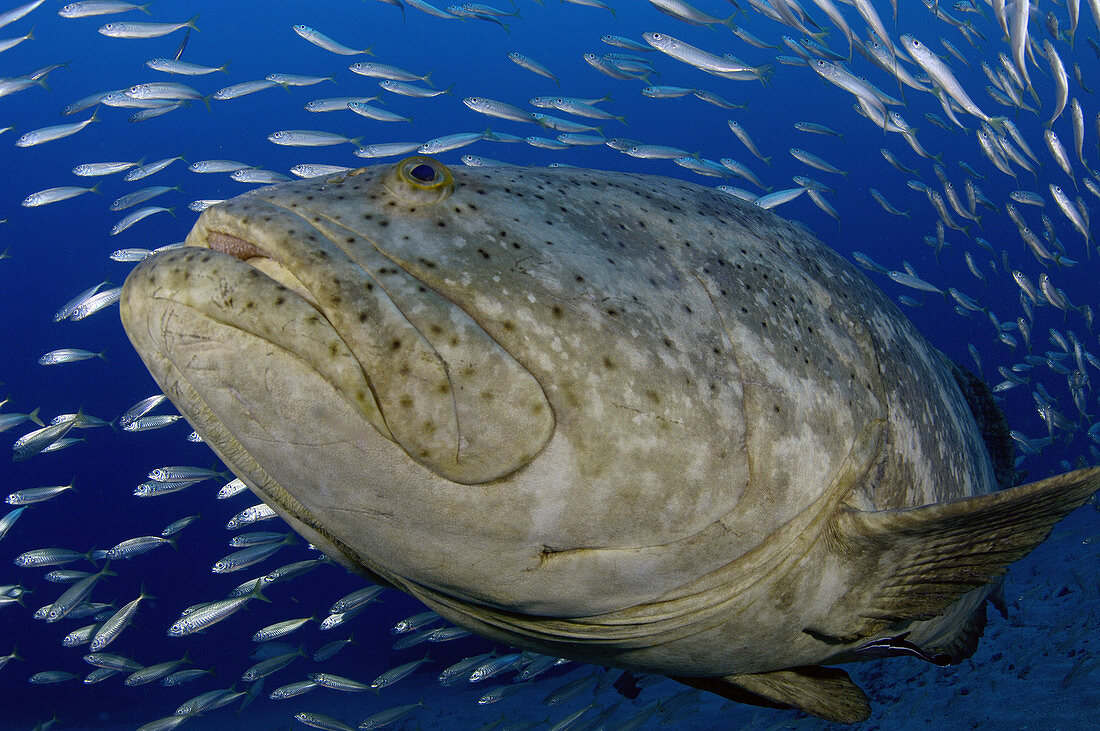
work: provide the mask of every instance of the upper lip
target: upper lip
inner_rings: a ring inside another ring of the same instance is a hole
[[[208,231],[205,238],[206,247],[235,257],[242,260],[246,260],[253,257],[269,257],[268,252],[251,242],[232,235],[217,231]]]

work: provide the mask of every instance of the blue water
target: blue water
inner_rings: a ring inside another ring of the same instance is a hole
[[[967,130],[941,131],[922,116],[943,111],[933,96],[906,88],[903,114],[962,194],[962,159],[987,177],[975,182],[1001,208],[1013,189],[1037,190],[1074,267],[1046,269],[1028,252],[1004,211],[986,212],[980,234],[997,250],[994,258],[956,230],[939,256],[921,238],[934,233],[936,212],[878,152],[884,145],[938,189],[931,163],[853,112],[853,99],[803,67],[777,64],[768,85],[715,78],[653,52],[659,83],[709,89],[748,108],[725,111],[695,98],[651,99],[639,94],[644,82],[608,79],[584,63],[583,52],[621,52],[599,41],[607,33],[639,39],[643,31],[662,31],[714,52],[730,52],[752,64],[774,63],[778,51],[750,47],[723,28],[693,27],[662,14],[642,0],[608,0],[618,11],[519,0],[508,31],[485,21],[442,20],[372,0],[289,2],[157,0],[151,13],[65,20],[52,0],[0,32],[4,38],[34,30],[35,37],[0,55],[0,77],[15,77],[49,63],[68,62],[39,86],[0,99],[0,150],[0,250],[11,250],[0,264],[0,381],[11,400],[2,411],[85,412],[111,420],[157,388],[128,344],[113,307],[80,322],[52,323],[52,315],[66,300],[102,279],[120,285],[130,266],[107,258],[115,248],[159,246],[181,240],[198,216],[186,208],[190,200],[231,197],[250,188],[221,175],[194,175],[182,161],[137,184],[104,177],[101,192],[38,208],[19,205],[29,193],[55,186],[92,184],[70,172],[77,163],[184,156],[187,162],[224,157],[282,172],[303,162],[358,166],[352,147],[298,148],[274,146],[265,138],[279,129],[319,129],[373,142],[424,140],[452,132],[482,130],[551,136],[536,127],[477,115],[460,102],[473,94],[525,106],[528,97],[560,93],[555,83],[512,64],[506,53],[519,50],[555,71],[567,96],[613,98],[603,106],[629,122],[608,121],[603,133],[741,161],[778,190],[799,174],[827,183],[842,226],[802,196],[775,212],[802,222],[843,255],[861,250],[891,270],[908,260],[919,275],[942,288],[957,287],[1007,322],[1022,315],[1017,286],[1002,266],[1002,253],[1034,282],[1044,270],[1076,306],[1096,306],[1097,258],[1050,199],[1047,183],[1075,188],[1046,153],[1041,134],[1055,95],[1044,58],[1030,68],[1044,116],[1011,114],[1043,165],[1036,177],[1019,170],[1019,183],[995,169],[977,148],[974,117],[959,114]],[[32,590],[25,604],[0,608],[0,655],[17,646],[21,657],[0,670],[0,728],[28,728],[57,714],[64,728],[132,728],[170,713],[192,694],[241,683],[256,629],[281,619],[326,614],[329,604],[363,582],[330,565],[268,591],[272,604],[258,603],[202,635],[177,640],[164,634],[183,607],[219,597],[252,573],[213,576],[209,567],[229,550],[226,520],[255,500],[247,495],[216,502],[211,482],[169,496],[140,500],[130,493],[152,467],[217,464],[207,448],[184,441],[189,428],[182,422],[163,430],[136,434],[88,429],[85,443],[21,463],[0,459],[0,492],[75,481],[76,491],[30,508],[0,544],[0,584],[20,583]],[[1083,728],[1100,700],[1095,693],[1097,580],[1097,512],[1085,507],[1056,529],[1054,538],[1009,573],[1010,620],[994,619],[976,658],[944,671],[907,659],[887,660],[854,671],[875,705],[869,728],[1032,727]],[[292,700],[270,701],[266,693],[322,666],[304,658],[267,680],[263,693],[239,714],[223,710],[187,721],[187,728],[302,728],[291,716],[300,711],[321,711],[353,725],[380,709],[421,699],[425,705],[408,727],[472,729],[499,719],[555,722],[595,701],[588,719],[620,702],[611,719],[622,722],[657,698],[676,695],[683,687],[662,680],[632,702],[603,687],[556,709],[539,703],[554,687],[592,671],[567,665],[496,705],[478,706],[483,687],[440,688],[434,678],[445,665],[491,647],[473,637],[431,647],[432,664],[381,694],[347,695],[321,689]],[[65,588],[42,580],[44,569],[16,569],[9,560],[33,547],[106,548],[198,511],[203,518],[179,535],[178,544],[112,567],[120,574],[102,581],[93,598],[122,605],[145,587],[152,596],[110,650],[147,665],[184,656],[216,673],[181,688],[124,687],[119,676],[97,684],[30,685],[26,677],[45,669],[87,674],[83,649],[62,648],[59,640],[83,621],[46,624],[29,616]],[[182,59],[217,66],[231,60],[227,74],[174,78],[206,93],[275,72],[334,76],[337,82],[197,104],[139,124],[126,121],[133,110],[98,107],[100,120],[72,137],[29,148],[13,147],[16,136],[35,128],[89,117],[91,110],[62,119],[61,107],[89,94],[171,77],[144,68],[146,59],[173,55],[184,33],[148,40],[111,39],[95,32],[105,21],[181,21],[201,13]],[[378,93],[376,82],[346,70],[353,61],[308,44],[290,29],[295,23],[311,26],[352,47],[372,46],[377,60],[424,74],[453,93],[429,100],[387,95],[387,109],[414,117],[411,125],[374,122],[348,112],[310,114],[301,107],[314,98]],[[310,650],[353,632],[356,640],[322,669],[368,681],[390,667],[422,656],[425,646],[394,652],[389,626],[420,609],[418,603],[391,590],[347,627],[321,633],[314,624],[287,639]],[[1023,345],[1013,353],[982,312],[963,317],[940,295],[916,293],[869,273],[888,294],[913,296],[921,306],[904,310],[934,345],[965,366],[976,369],[966,347],[973,343],[982,358],[981,373],[992,385],[1002,380],[995,368],[1022,362]],[[633,159],[604,146],[552,151],[483,140],[438,157],[454,166],[466,152],[525,166],[559,163],[755,189],[745,181],[702,178],[667,161]],[[938,51],[941,36],[966,53],[972,68],[946,58],[975,101],[990,114],[1008,113],[987,97],[979,63],[1008,50],[993,22],[958,11],[990,40],[977,49],[918,3],[904,3],[895,34],[887,2],[875,2],[895,40],[907,31]],[[1078,415],[1063,376],[1041,366],[1027,374],[1047,389],[1076,428],[1019,464],[1031,480],[1100,460],[1086,433],[1098,408],[1091,394],[1087,416]],[[684,728],[819,726],[797,714],[737,706],[709,696],[677,713],[653,716]],[[121,214],[106,210],[111,200],[140,186],[180,185],[151,203],[176,208],[109,237]],[[1100,344],[1078,310],[1065,314],[1049,306],[1035,309],[1033,352],[1049,351],[1048,329],[1072,330],[1085,348],[1100,353]],[[1028,385],[1005,391],[1002,406],[1013,428],[1035,440],[1049,435]],[[1090,88],[1100,86],[1100,63],[1084,38],[1099,35],[1086,6],[1074,45],[1054,43],[1067,68],[1077,61]],[[1070,92],[1085,110],[1087,162],[1097,166],[1096,98],[1078,87],[1070,73]],[[49,367],[37,365],[39,355],[61,346],[106,352],[106,359]],[[769,43],[800,34],[751,11],[736,22]],[[848,178],[807,168],[787,153],[800,146],[849,172]],[[857,54],[850,66],[890,94],[900,93],[892,80]],[[771,164],[755,159],[728,130],[726,119],[741,121]],[[1050,38],[1041,19],[1052,10],[1068,28],[1063,7],[1043,1],[1030,29],[1035,39]],[[259,570],[316,555],[301,544],[285,548]],[[805,134],[792,128],[798,120],[828,125],[844,138]],[[869,196],[873,186],[911,217],[888,216]],[[1053,127],[1074,158],[1068,108]],[[967,272],[962,253],[969,250],[985,271],[988,286]],[[696,7],[724,17],[734,10],[725,1],[697,0]],[[1035,231],[1043,231],[1036,209],[1018,205]],[[833,29],[825,42],[843,52],[845,39]],[[863,27],[851,6],[840,6],[859,34]],[[24,432],[26,425],[3,433],[5,445]],[[829,22],[807,2],[811,15],[831,30]],[[1074,159],[1077,181],[1089,173]]]

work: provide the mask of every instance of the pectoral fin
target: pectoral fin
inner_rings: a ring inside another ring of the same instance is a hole
[[[764,673],[735,675],[708,678],[678,677],[674,679],[689,686],[715,693],[732,701],[780,709],[796,709],[827,720],[840,723],[856,723],[866,720],[871,713],[868,699],[861,689],[853,683],[847,673],[840,669],[815,666],[805,666]]]
[[[941,615],[964,594],[990,582],[1046,538],[1055,524],[1100,489],[1100,468],[1080,470],[997,492],[917,508],[872,512],[843,508],[837,512],[826,533],[826,542],[838,565],[861,577],[853,585],[867,588],[849,595],[847,627],[839,619],[837,626],[808,628],[807,632],[830,635],[841,641],[855,641],[907,620],[927,620]],[[833,611],[831,615],[838,618],[847,613]]]

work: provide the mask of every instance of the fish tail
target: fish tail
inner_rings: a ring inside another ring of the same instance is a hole
[[[34,26],[32,26],[30,30],[28,32],[25,37],[26,39],[31,40],[35,39],[34,33]]]
[[[27,415],[28,420],[29,420],[41,427],[45,426],[43,422],[39,416],[39,412],[41,407],[37,407]]]
[[[201,32],[199,28],[195,24],[201,14],[196,14],[185,23],[184,26],[192,29],[198,32]]]

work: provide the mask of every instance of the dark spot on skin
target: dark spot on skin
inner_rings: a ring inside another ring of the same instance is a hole
[[[562,317],[563,312],[561,307],[557,305],[553,305],[551,309],[551,313],[553,317],[558,318]]]
[[[285,300],[285,298],[281,296],[279,296],[274,300],[274,304],[277,306],[284,304]]]
[[[391,349],[395,351],[400,349],[402,343],[400,339],[394,339],[391,343]]]
[[[605,356],[603,359],[603,364],[606,368],[610,370],[615,368],[615,364],[613,362],[609,357]]]
[[[335,357],[340,351],[338,343],[334,342],[330,343],[328,349],[331,356]]]
[[[502,326],[504,330],[510,332],[516,329],[515,323],[509,320],[504,322],[503,322]]]
[[[365,285],[366,290],[369,291],[373,291],[374,286],[372,282],[367,282]]]
[[[407,395],[403,395],[399,400],[399,405],[403,408],[411,408],[413,405],[413,399]]]
[[[358,314],[358,318],[361,323],[365,323],[368,319],[369,315],[366,311],[360,311]]]

